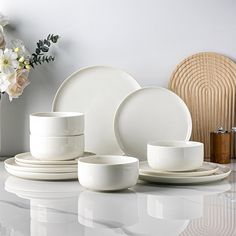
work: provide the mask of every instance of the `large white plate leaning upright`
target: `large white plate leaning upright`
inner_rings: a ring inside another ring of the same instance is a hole
[[[114,123],[114,128],[116,137],[121,148],[126,155],[138,157],[141,160],[146,160],[147,152],[147,143],[159,140],[183,140],[187,141],[190,139],[192,128],[192,122],[190,113],[186,105],[181,98],[174,93],[167,89],[159,87],[145,87],[134,92],[125,98],[117,110]]]
[[[114,68],[103,66],[95,66],[91,67],[85,68],[76,72],[63,82],[57,92],[53,102],[53,111],[66,111],[83,112],[85,115],[85,150],[98,154],[123,154],[116,140],[113,127],[113,123],[116,110],[124,98],[131,93],[140,88],[140,86],[133,77],[123,71]]]

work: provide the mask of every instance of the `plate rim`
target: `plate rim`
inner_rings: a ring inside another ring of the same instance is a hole
[[[66,168],[68,167],[57,167],[55,168],[49,167],[48,168],[46,164],[45,167],[31,167],[21,166],[18,164],[16,162],[14,157],[10,158],[9,158],[4,161],[4,165],[9,169],[23,172],[34,173],[66,173],[77,172],[77,166],[70,168],[72,167]],[[63,171],[60,171],[60,169],[63,169]],[[29,170],[24,170],[24,169],[28,169]],[[33,170],[34,169],[36,170]]]
[[[27,167],[37,168],[42,168],[46,167],[54,169],[52,168],[72,168],[77,167],[77,164],[53,164],[55,165],[51,164],[34,164],[22,162],[20,162],[15,159],[16,164],[20,165],[18,166]]]
[[[150,166],[150,171],[148,174],[148,170],[143,170],[140,166],[139,168],[139,172],[143,174],[145,174],[156,175],[157,177],[161,176],[172,177],[195,177],[206,176],[210,174],[212,174],[218,171],[220,167],[216,163],[204,161],[203,164],[213,166],[211,167],[215,167],[214,169],[202,170],[195,173],[210,172],[209,174],[203,175],[184,175],[180,175],[183,173],[194,173],[194,171],[193,170],[189,171],[176,172],[170,171],[160,171],[155,173],[155,169],[153,169]],[[148,165],[148,161],[142,161],[141,160],[140,165]],[[151,174],[152,169],[153,171]],[[170,174],[170,175],[167,174],[171,173]],[[177,174],[176,176],[174,175]]]
[[[35,163],[39,162],[44,165],[51,164],[53,163],[51,162],[57,162],[55,163],[54,164],[58,163],[56,164],[58,165],[67,164],[62,162],[67,162],[75,164],[77,164],[77,159],[67,160],[63,161],[61,160],[53,161],[47,160],[49,161],[43,160],[38,160],[36,159],[32,161]],[[32,163],[31,160],[26,160],[21,158],[21,156],[28,155],[32,157],[33,159],[33,157],[30,152],[23,152],[25,153],[20,153],[14,156],[16,157],[13,158],[18,159],[18,160],[20,163],[22,159],[23,161],[23,163]],[[59,163],[61,164],[58,164]]]
[[[75,75],[83,71],[96,68],[107,68],[121,72],[123,72],[130,76],[129,77],[133,78],[132,82],[136,83],[137,87],[141,88],[141,86],[137,81],[131,74],[126,71],[122,69],[107,65],[92,65],[90,66],[86,66],[81,68],[77,70],[72,73],[64,80],[63,81],[58,88],[54,96],[51,108],[52,112],[53,111],[55,110],[56,102],[57,99],[59,95],[60,91],[65,85],[67,83],[71,80],[72,80]]]
[[[22,171],[13,170],[6,167],[5,166],[5,170],[10,174],[17,177],[25,179],[38,180],[62,180],[71,179],[75,179],[79,178],[77,176],[76,178],[77,172],[61,173],[43,173],[27,172],[23,172],[24,177],[21,176]],[[43,178],[39,177],[39,175],[45,176]],[[62,176],[64,177],[59,177]],[[52,178],[55,177],[57,178]],[[17,174],[14,174],[15,173]]]

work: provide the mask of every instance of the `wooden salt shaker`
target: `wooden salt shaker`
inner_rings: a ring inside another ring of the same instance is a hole
[[[231,133],[227,131],[226,131],[221,127],[215,131],[210,133],[210,161],[213,162],[222,164],[226,164],[230,163],[231,155]]]

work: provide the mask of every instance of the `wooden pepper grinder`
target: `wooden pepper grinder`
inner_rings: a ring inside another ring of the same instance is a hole
[[[226,164],[230,163],[231,155],[231,136],[230,132],[226,131],[221,127],[215,131],[210,133],[210,161],[213,162],[222,164]]]

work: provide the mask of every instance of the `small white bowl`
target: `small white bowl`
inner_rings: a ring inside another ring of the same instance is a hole
[[[41,113],[43,112],[39,113],[35,113],[30,115],[30,132],[32,135],[45,136],[57,136],[76,135],[80,135],[84,133],[84,115],[83,113],[71,112],[47,112]]]
[[[202,166],[204,158],[204,147],[203,143],[196,142],[190,141],[157,141],[147,144],[147,157],[148,163],[150,167],[157,170],[176,171],[188,171],[192,170],[197,169]]]
[[[126,156],[104,155],[96,155],[94,156],[86,157],[78,159],[78,178],[80,183],[83,187],[97,191],[114,191],[126,189],[135,185],[137,182],[139,174],[139,162],[137,158]]]
[[[33,157],[40,160],[54,160],[52,161],[61,160],[68,160],[78,158],[78,157],[83,155],[84,151],[84,135],[74,136],[52,137],[42,137],[38,136],[30,135],[30,151]]]

